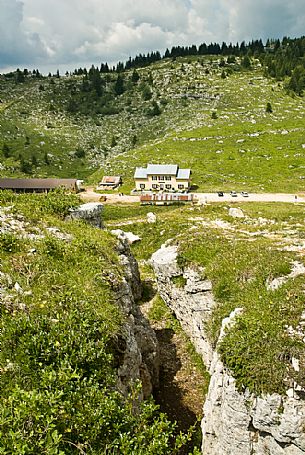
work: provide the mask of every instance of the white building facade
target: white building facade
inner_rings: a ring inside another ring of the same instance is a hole
[[[186,192],[190,189],[190,183],[191,169],[180,169],[178,165],[164,165],[148,164],[147,168],[136,168],[134,176],[136,189],[138,191],[151,191],[155,192],[160,191],[169,192],[173,191]]]

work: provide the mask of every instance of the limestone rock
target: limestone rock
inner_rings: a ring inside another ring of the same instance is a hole
[[[70,210],[70,214],[66,218],[67,220],[74,219],[79,220],[83,220],[87,222],[93,226],[98,228],[102,228],[103,224],[102,219],[103,204],[99,203],[87,203],[79,206],[79,207]]]
[[[239,208],[237,208],[231,207],[229,210],[229,216],[231,216],[235,218],[244,218],[245,216],[243,211]]]
[[[151,263],[157,276],[158,288],[160,295],[179,320],[184,330],[192,340],[197,350],[202,356],[206,364],[209,365],[212,359],[213,353],[212,347],[208,341],[204,333],[204,326],[215,304],[213,296],[211,291],[212,287],[211,283],[204,276],[204,270],[197,271],[190,269],[182,270],[177,263],[177,256],[178,254],[176,246],[168,246],[160,249],[151,256]],[[186,284],[182,289],[174,285],[174,278],[181,276],[186,279]]]
[[[22,294],[23,292],[23,290],[17,281],[14,286],[14,289],[17,291],[15,292]]]
[[[181,271],[176,262],[177,256],[177,246],[165,246],[160,249],[153,254],[151,258],[151,263],[157,274],[157,278],[161,280],[168,277],[177,276],[181,275]]]
[[[142,314],[139,305],[135,303],[141,296],[141,284],[139,271],[137,262],[131,253],[127,238],[123,236],[119,241],[117,249],[121,263],[124,269],[124,275],[116,290],[117,303],[125,316],[125,323],[122,328],[120,336],[117,340],[117,351],[119,352],[118,387],[122,392],[127,394],[130,389],[130,385],[135,381],[140,378],[142,382],[142,389],[143,397],[147,398],[152,392],[153,388],[158,386],[159,378],[159,355],[158,344],[155,333],[145,318]]]
[[[141,240],[141,238],[131,232],[126,232],[120,229],[115,229],[117,230],[112,230],[111,233],[115,235],[117,238],[122,239],[126,239],[128,243],[128,244],[132,244]]]
[[[147,222],[152,224],[155,223],[156,223],[157,219],[156,215],[152,212],[148,212],[150,213],[147,213]]]
[[[208,455],[305,455],[305,435],[304,431],[305,413],[305,403],[296,384],[288,391],[286,397],[275,394],[258,397],[246,390],[242,393],[237,390],[235,379],[223,364],[215,347],[211,345],[206,333],[206,322],[209,318],[215,305],[211,284],[204,276],[204,270],[181,269],[177,263],[177,248],[172,246],[162,248],[152,255],[151,261],[157,277],[158,287],[160,294],[169,307],[175,314],[185,331],[191,339],[197,352],[202,356],[211,376],[208,392],[204,406],[202,425],[203,438],[202,453]],[[238,307],[223,321],[218,344],[227,330],[234,322],[243,309]],[[182,287],[176,287],[174,278],[182,275],[187,283]],[[297,371],[298,367],[298,359],[293,359],[293,366]],[[295,267],[295,270],[300,271],[302,267]]]
[[[271,281],[267,281],[266,286],[267,290],[269,290],[273,291],[277,289],[283,285],[290,279],[292,279],[305,274],[305,265],[297,261],[292,262],[292,269],[291,273],[286,276],[283,276],[275,278]]]

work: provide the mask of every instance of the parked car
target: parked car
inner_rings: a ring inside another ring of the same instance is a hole
[[[219,197],[223,197],[224,196],[224,192],[220,191],[217,193]]]
[[[236,191],[231,191],[230,193],[232,197],[237,197],[237,195]]]
[[[243,197],[249,197],[249,196],[248,192],[246,192],[242,191],[241,194]]]

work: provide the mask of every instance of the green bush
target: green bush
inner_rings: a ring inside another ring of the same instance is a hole
[[[181,275],[180,276],[174,277],[171,278],[172,283],[177,287],[182,288],[186,285],[187,280]]]
[[[20,240],[14,234],[10,233],[0,233],[0,249],[1,249],[6,252],[13,253],[14,253],[20,250]]]
[[[152,401],[140,402],[139,398],[141,391],[138,383],[130,384],[128,396],[122,395],[117,389],[117,369],[121,362],[117,344],[124,318],[115,303],[116,299],[113,289],[120,281],[123,271],[115,250],[116,242],[115,238],[104,231],[74,222],[65,223],[53,214],[62,215],[75,199],[62,194],[36,195],[18,195],[5,192],[1,196],[11,204],[18,213],[29,211],[33,217],[28,220],[37,228],[54,223],[71,236],[70,241],[60,240],[50,235],[30,242],[34,253],[22,252],[17,238],[12,235],[1,235],[0,257],[2,269],[18,282],[23,289],[32,291],[23,295],[20,307],[20,294],[12,295],[10,305],[3,307],[0,322],[0,386],[2,399],[0,405],[0,453],[5,455],[16,454],[20,455],[101,454],[174,454],[191,439],[191,434],[178,436],[174,426]],[[35,219],[40,212],[39,222]]]
[[[55,190],[48,193],[38,194],[17,194],[11,191],[0,191],[0,204],[8,203],[13,204],[15,212],[23,213],[30,218],[40,218],[46,215],[55,215],[64,218],[69,213],[69,209],[77,206],[81,203],[79,197],[75,194],[68,194],[61,190]]]

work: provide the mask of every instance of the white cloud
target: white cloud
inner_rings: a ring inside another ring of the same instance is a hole
[[[305,13],[305,0],[241,0],[157,0],[0,0],[0,68],[10,64],[36,66],[66,64],[69,68],[73,62],[80,66],[85,62],[94,62],[124,60],[130,55],[157,50],[164,51],[166,47],[205,42],[233,42],[258,38],[290,36],[299,36],[304,33]]]
[[[14,64],[23,63],[24,57],[34,59],[45,56],[45,50],[40,38],[39,34],[23,28],[22,22],[23,20],[23,2],[16,0],[0,0],[0,9],[1,13],[0,18],[0,66],[4,64]]]

